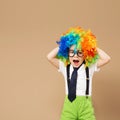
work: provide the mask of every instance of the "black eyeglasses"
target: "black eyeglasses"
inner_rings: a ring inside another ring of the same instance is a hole
[[[73,57],[76,53],[78,55],[76,56],[82,57],[83,55],[82,51],[76,50],[78,51],[73,50],[69,50],[69,55],[68,53],[69,57]]]

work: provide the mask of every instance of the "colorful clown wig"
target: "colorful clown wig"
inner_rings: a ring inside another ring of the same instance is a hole
[[[63,61],[65,65],[71,64],[70,63],[68,53],[71,46],[74,45],[76,46],[76,49],[81,50],[83,52],[85,61],[85,65],[88,66],[89,66],[95,63],[99,57],[96,49],[97,48],[96,43],[96,38],[92,33],[90,30],[83,30],[83,29],[79,27],[74,27],[76,28],[71,28],[66,31],[68,32],[63,33],[60,38],[60,39],[57,43],[59,46],[59,52],[58,50],[57,58],[58,58]]]

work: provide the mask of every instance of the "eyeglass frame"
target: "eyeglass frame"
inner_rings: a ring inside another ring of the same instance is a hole
[[[83,52],[78,50],[69,50],[68,55],[70,57],[74,57],[74,56],[76,53],[78,57],[83,57]],[[70,53],[71,51],[72,53],[71,54],[74,54],[72,55],[70,55]]]

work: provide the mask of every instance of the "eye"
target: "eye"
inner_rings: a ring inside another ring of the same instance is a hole
[[[74,50],[69,50],[69,55],[68,53],[69,57],[73,57],[74,55]]]
[[[78,51],[78,54],[83,54],[82,51]]]
[[[78,51],[77,53],[79,57],[82,57],[83,56],[83,52],[82,51]]]

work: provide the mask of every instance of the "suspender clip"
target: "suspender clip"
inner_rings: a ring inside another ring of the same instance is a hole
[[[86,78],[86,80],[89,80],[89,78]]]

